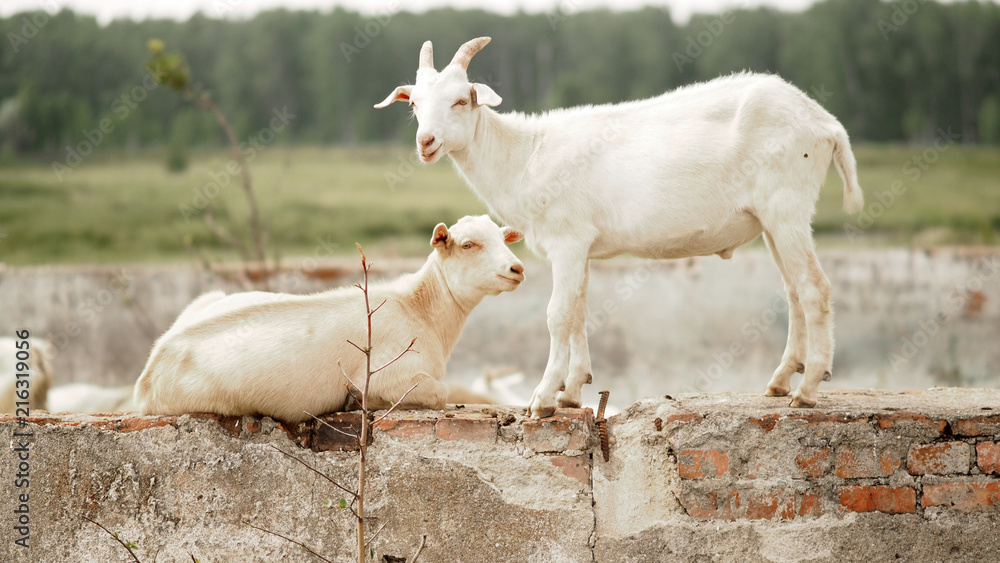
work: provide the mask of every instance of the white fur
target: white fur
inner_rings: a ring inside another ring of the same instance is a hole
[[[552,263],[554,286],[547,312],[551,341],[548,364],[529,406],[532,417],[548,416],[559,406],[580,406],[582,385],[592,379],[585,324],[589,260],[627,253],[648,258],[674,258],[716,254],[728,259],[736,248],[762,234],[784,279],[790,305],[789,341],[783,358],[768,387],[768,395],[788,395],[791,375],[801,369],[806,375],[790,401],[793,406],[814,406],[820,380],[830,377],[833,351],[830,287],[817,259],[811,235],[811,216],[832,158],[844,181],[844,208],[855,213],[864,203],[846,130],[832,115],[794,86],[773,75],[743,73],[681,88],[655,98],[618,104],[562,109],[539,115],[500,114],[491,109],[501,99],[486,85],[469,83],[465,65],[451,64],[439,72],[422,62],[415,85],[399,87],[376,108],[398,100],[410,102],[419,123],[416,139],[420,159],[431,164],[446,154],[495,216],[524,232],[529,247]],[[479,49],[489,38],[473,40]],[[431,47],[425,42],[421,60]]]
[[[362,291],[352,286],[306,296],[257,292],[240,293],[227,296],[217,290],[196,299],[156,343],[147,364],[136,384],[135,402],[143,414],[179,414],[191,412],[211,412],[229,415],[265,415],[291,422],[308,419],[308,415],[344,410],[351,400],[339,363],[357,386],[364,386],[365,356],[346,341],[365,346],[367,325]],[[371,284],[369,291],[372,309],[385,302],[372,317],[373,333],[372,369],[376,369],[397,356],[416,337],[415,350],[372,377],[369,398],[370,408],[385,408],[399,400],[412,385],[418,384],[402,403],[401,408],[443,408],[449,391],[443,381],[446,363],[471,310],[487,295],[515,289],[523,279],[523,266],[505,245],[520,239],[522,235],[509,227],[499,228],[486,216],[463,218],[449,230],[443,223],[436,226],[432,238],[433,251],[421,270],[387,283]]]
[[[26,340],[4,337],[0,339],[0,413],[17,414],[18,402],[23,401],[16,394],[27,390],[29,415],[32,411],[46,409],[48,392],[52,384],[53,376],[50,361],[52,346],[48,340],[32,338]],[[28,371],[18,370],[17,351],[25,349],[21,342],[27,342],[27,350],[29,357],[27,361]],[[16,373],[28,373],[28,378],[18,378]]]

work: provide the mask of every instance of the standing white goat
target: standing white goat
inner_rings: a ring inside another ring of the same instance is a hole
[[[143,414],[172,415],[193,412],[212,412],[227,415],[265,415],[291,422],[308,419],[306,411],[315,414],[344,410],[351,400],[341,368],[362,386],[365,357],[346,341],[364,343],[367,326],[363,293],[354,287],[345,287],[306,296],[258,292],[237,293],[226,297],[221,291],[209,292],[191,303],[155,345],[135,388],[135,403]],[[402,398],[410,387],[419,383],[401,404],[402,408],[444,408],[449,389],[443,381],[446,363],[470,312],[485,296],[513,290],[524,280],[522,264],[505,245],[522,239],[522,235],[510,227],[499,228],[486,216],[462,218],[450,229],[441,223],[435,227],[431,241],[434,250],[420,271],[368,289],[372,307],[379,307],[373,325],[372,367],[385,365],[416,336],[415,353],[405,354],[371,379],[368,404],[374,409],[386,408]]]
[[[789,302],[789,336],[784,356],[768,385],[767,395],[788,395],[793,373],[804,372],[804,378],[790,399],[791,406],[815,406],[819,382],[831,377],[833,349],[830,285],[815,254],[810,223],[832,157],[845,184],[844,208],[855,213],[863,203],[847,133],[835,118],[805,94],[776,76],[744,73],[682,88],[652,99],[618,104],[565,109],[534,116],[494,112],[501,99],[488,85],[468,82],[467,69],[471,58],[491,40],[487,36],[466,42],[440,74],[434,69],[431,42],[423,43],[415,85],[397,87],[376,109],[397,101],[408,102],[418,121],[416,147],[423,162],[432,163],[447,154],[493,214],[524,233],[529,247],[552,263],[553,293],[546,313],[551,339],[547,367],[528,408],[533,417],[551,416],[557,404],[568,407],[580,406],[582,385],[592,380],[586,325],[589,260],[627,253],[647,258],[674,258],[716,254],[729,259],[734,249],[762,234],[783,278]]]

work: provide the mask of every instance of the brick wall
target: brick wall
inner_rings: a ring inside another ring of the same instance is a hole
[[[665,430],[672,433],[681,485],[677,497],[689,516],[700,519],[786,520],[874,511],[887,514],[926,513],[931,511],[996,512],[1000,509],[1000,414],[932,416],[906,410],[867,414],[809,412],[758,417],[749,416],[740,421],[747,426],[739,432],[758,435],[758,439],[726,440],[732,430],[717,434],[702,427],[711,424],[712,414],[694,416],[674,415],[668,419]],[[704,442],[713,438],[726,444]]]

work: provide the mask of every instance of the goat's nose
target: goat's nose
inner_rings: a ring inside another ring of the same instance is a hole
[[[419,139],[418,141],[422,147],[426,148],[433,144],[436,138],[432,135],[428,135]]]
[[[510,267],[510,271],[520,275],[523,275],[524,270],[523,265],[519,264],[516,264]]]

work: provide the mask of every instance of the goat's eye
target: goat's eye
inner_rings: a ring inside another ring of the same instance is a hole
[[[468,250],[474,247],[475,243],[468,241],[464,243],[463,242],[462,247],[463,249]]]
[[[468,104],[468,99],[460,99],[452,106],[464,106]]]

